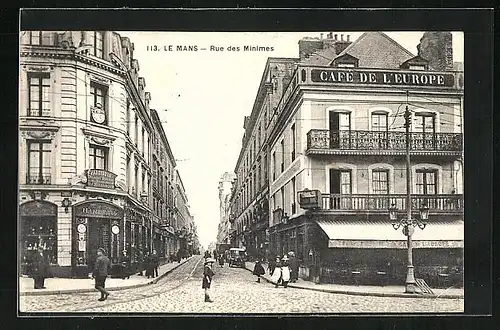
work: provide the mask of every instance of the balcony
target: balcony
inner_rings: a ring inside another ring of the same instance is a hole
[[[365,153],[370,154],[374,151],[378,154],[384,153],[393,154],[404,154],[406,149],[406,136],[405,132],[390,132],[368,131],[355,130],[337,131],[332,131],[320,129],[312,129],[307,134],[307,154],[342,154]],[[441,154],[460,155],[462,151],[462,133],[410,133],[410,150],[411,154]]]
[[[51,175],[49,174],[38,175],[28,174],[26,178],[26,184],[35,184],[40,185],[47,184],[51,184]]]
[[[389,207],[394,204],[396,208],[402,212],[406,209],[406,194],[400,194],[379,195],[361,194],[343,195],[341,194],[322,194],[322,210],[329,211],[354,213],[363,212],[388,212]],[[415,195],[411,195],[411,209],[417,211],[423,205],[428,205],[430,213],[463,213],[464,207],[463,195],[459,194],[435,195]]]

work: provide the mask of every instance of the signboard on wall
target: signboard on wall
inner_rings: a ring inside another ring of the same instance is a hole
[[[322,204],[321,193],[319,190],[311,190],[305,189],[307,190],[299,191],[298,194],[298,201],[301,208],[306,209],[310,209],[321,208]]]
[[[117,206],[112,204],[99,201],[91,201],[75,206],[74,208],[75,216],[79,217],[96,218],[123,219],[123,209]]]
[[[90,169],[86,171],[87,181],[87,186],[92,187],[111,189],[115,189],[115,180],[117,175],[109,171],[100,169]]]
[[[313,82],[334,83],[346,83],[367,84],[390,85],[424,86],[443,87],[453,87],[455,83],[455,78],[453,74],[438,73],[430,72],[406,72],[384,71],[338,70],[331,69],[327,70],[315,69],[311,71],[311,79]]]

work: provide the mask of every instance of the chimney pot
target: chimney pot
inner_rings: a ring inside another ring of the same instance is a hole
[[[341,41],[345,40],[344,39],[344,34],[341,34]]]
[[[335,41],[336,40],[337,40],[338,35],[336,33],[334,36]]]
[[[347,41],[350,41],[350,35],[347,35]]]
[[[323,39],[323,33],[320,33],[320,39]]]

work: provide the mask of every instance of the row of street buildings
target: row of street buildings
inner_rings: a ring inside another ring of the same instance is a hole
[[[87,275],[95,260],[97,248],[104,247],[114,266],[128,260],[132,266],[140,267],[141,258],[147,253],[156,250],[162,260],[179,251],[183,254],[194,253],[199,247],[196,225],[190,212],[188,198],[158,112],[150,107],[151,95],[147,92],[145,79],[139,76],[139,62],[134,56],[134,45],[129,39],[111,31],[26,31],[21,33],[20,45],[19,156],[19,234],[20,268],[24,271],[32,253],[41,246],[50,262],[55,277],[78,277]]]
[[[417,46],[418,54],[413,54],[382,32],[366,32],[353,42],[348,36],[329,33],[318,38],[304,38],[299,40],[299,58],[267,58],[251,114],[244,118],[242,147],[233,172],[224,174],[219,185],[221,208],[218,243],[246,247],[248,254],[258,258],[272,258],[294,251],[300,262],[300,277],[326,282],[363,281],[372,283],[379,280],[403,283],[406,275],[407,257],[407,236],[394,229],[389,218],[389,208],[396,207],[399,219],[405,215],[407,187],[411,193],[411,205],[415,218],[423,205],[429,208],[429,218],[424,231],[416,227],[413,237],[415,275],[431,284],[443,278],[460,283],[463,270],[463,64],[453,62],[452,34],[448,32],[425,32]],[[409,126],[410,186],[406,185],[406,122]],[[404,116],[407,107],[410,114],[409,119]]]

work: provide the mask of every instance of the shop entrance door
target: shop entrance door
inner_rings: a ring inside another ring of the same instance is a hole
[[[110,219],[102,219],[97,218],[89,220],[88,245],[87,254],[88,252],[87,258],[90,269],[93,269],[95,261],[97,257],[97,252],[98,248],[105,248],[106,254],[108,257],[111,249],[110,240]]]

